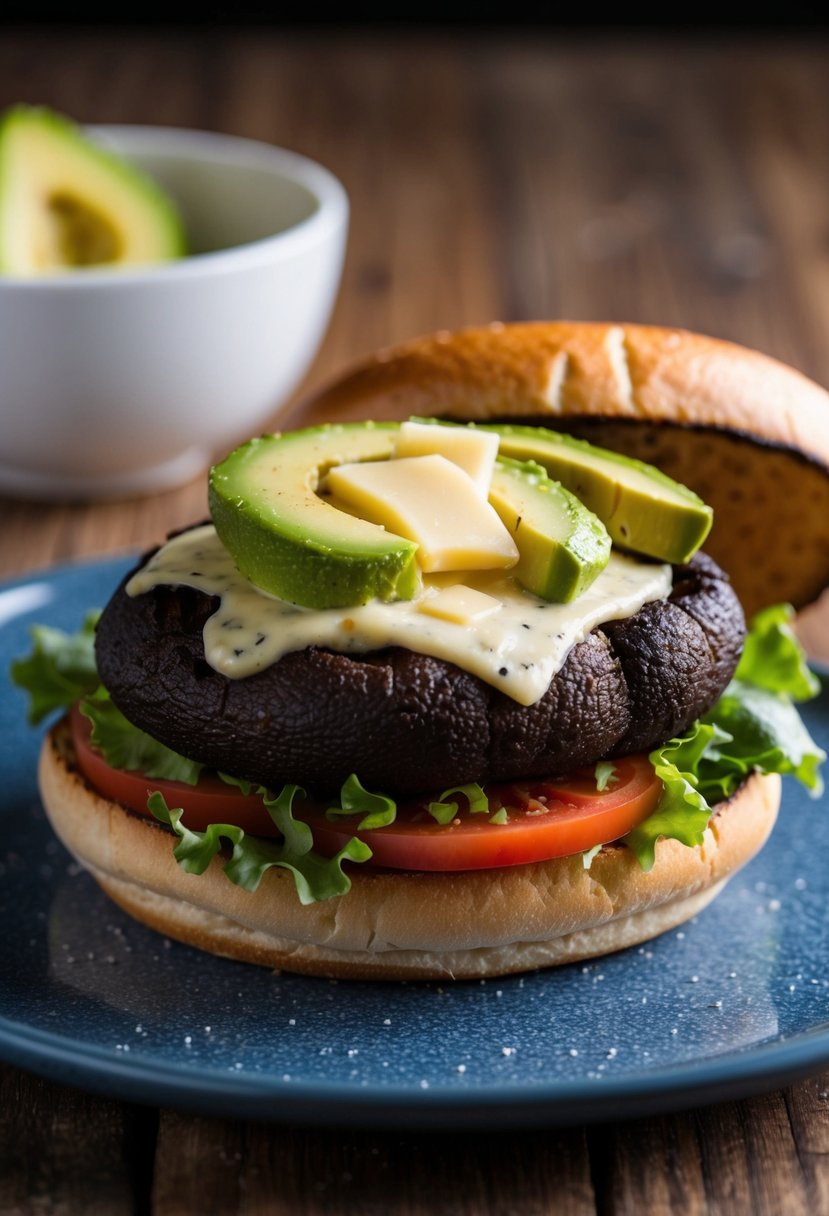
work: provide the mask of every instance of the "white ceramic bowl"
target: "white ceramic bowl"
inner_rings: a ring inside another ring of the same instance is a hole
[[[169,128],[113,126],[89,128],[89,133],[151,173],[181,206],[193,256],[135,271],[92,269],[29,280],[0,278],[0,492],[39,498],[99,498],[146,493],[183,482],[271,418],[305,376],[323,338],[340,284],[348,224],[348,200],[342,185],[326,168],[296,153],[239,137]]]

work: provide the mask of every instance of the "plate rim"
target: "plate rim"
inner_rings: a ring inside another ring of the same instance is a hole
[[[200,1072],[159,1057],[116,1055],[104,1046],[42,1030],[0,1015],[0,1059],[13,1066],[23,1067],[49,1079],[124,1100],[159,1106],[178,1107],[202,1113],[307,1125],[341,1125],[341,1116],[347,1112],[349,1120],[367,1128],[392,1121],[396,1127],[443,1127],[464,1131],[474,1127],[543,1126],[635,1119],[649,1114],[676,1112],[723,1100],[733,1100],[776,1089],[829,1067],[829,1021],[787,1038],[777,1038],[719,1056],[620,1076],[531,1086],[503,1083],[451,1091],[437,1082],[422,1090],[400,1083],[371,1087],[356,1087],[346,1082],[286,1081],[273,1074]],[[765,1067],[755,1067],[759,1055]]]

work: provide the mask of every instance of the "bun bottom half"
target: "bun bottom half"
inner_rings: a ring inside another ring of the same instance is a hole
[[[604,955],[648,940],[688,920],[711,901],[730,877],[760,850],[773,828],[780,802],[780,777],[752,775],[729,800],[716,807],[702,845],[692,849],[674,840],[659,840],[653,869],[646,874],[625,846],[606,845],[585,870],[581,855],[497,870],[444,873],[349,870],[353,888],[347,895],[305,907],[300,904],[289,872],[269,869],[256,892],[249,892],[229,882],[217,857],[202,876],[189,875],[174,861],[171,833],[155,822],[136,815],[98,794],[78,772],[65,723],[59,723],[45,739],[38,768],[41,793],[51,825],[65,846],[114,902],[142,923],[164,935],[217,955],[281,970],[343,979],[402,980],[485,978],[533,970]]]

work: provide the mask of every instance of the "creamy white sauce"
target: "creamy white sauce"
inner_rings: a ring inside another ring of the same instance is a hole
[[[345,653],[360,653],[393,645],[449,661],[474,674],[525,706],[540,700],[571,649],[601,623],[631,616],[648,602],[666,597],[672,586],[671,566],[644,563],[614,552],[605,569],[587,590],[569,604],[554,604],[526,592],[502,572],[424,575],[422,592],[417,599],[322,610],[307,609],[281,601],[260,590],[241,575],[210,524],[179,535],[163,546],[127,584],[127,593],[133,597],[160,585],[184,585],[222,599],[219,607],[204,626],[205,658],[211,667],[233,680],[253,675],[293,651],[316,645]],[[419,610],[423,599],[460,581],[501,601],[501,608],[480,620],[463,624],[434,617]]]

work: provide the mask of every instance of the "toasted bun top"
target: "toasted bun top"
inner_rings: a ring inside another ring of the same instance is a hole
[[[650,462],[696,491],[714,508],[715,524],[705,548],[729,572],[748,614],[767,603],[786,600],[800,608],[815,599],[829,582],[829,393],[794,369],[749,348],[681,330],[634,325],[568,322],[533,322],[442,332],[378,352],[300,403],[279,421],[285,429],[328,421],[401,419],[414,414],[470,420],[507,419],[536,422]]]

